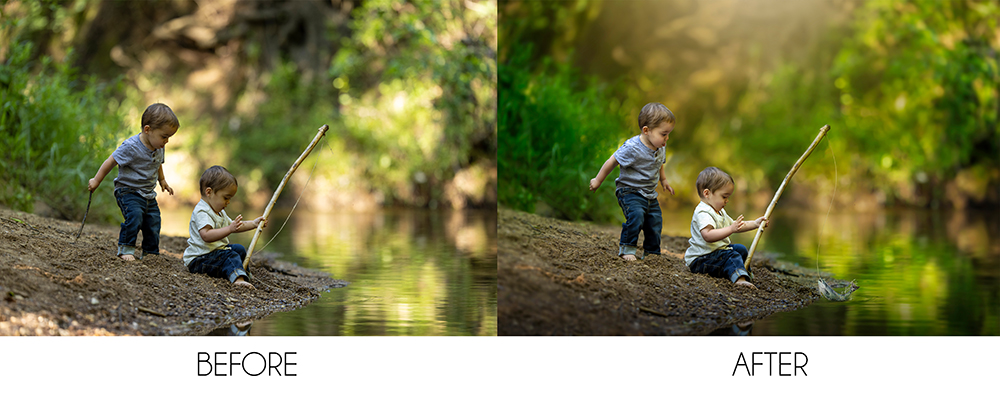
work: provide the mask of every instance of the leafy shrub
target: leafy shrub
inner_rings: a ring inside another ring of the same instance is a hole
[[[37,201],[46,204],[65,220],[82,218],[86,204],[86,184],[117,144],[125,129],[118,111],[118,102],[112,95],[117,85],[97,83],[94,79],[80,80],[66,62],[55,62],[45,56],[38,62],[30,61],[31,43],[10,46],[9,56],[0,67],[0,148],[0,203],[14,209],[32,212]],[[113,219],[118,211],[111,194],[96,193],[91,218]],[[106,191],[106,181],[99,191]],[[114,171],[106,180],[113,179]]]

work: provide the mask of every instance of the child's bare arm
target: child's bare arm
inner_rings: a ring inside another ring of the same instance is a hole
[[[118,164],[115,160],[112,155],[109,155],[108,159],[102,163],[102,164],[94,178],[90,179],[88,183],[88,190],[92,192],[98,187],[113,167],[117,166]]]
[[[171,195],[175,194],[173,190],[166,182],[163,170],[162,165],[161,165],[158,170],[158,181],[161,187],[162,191],[167,191]]]
[[[742,214],[734,221],[732,225],[723,228],[717,229],[710,225],[707,226],[701,229],[701,233],[705,241],[711,243],[724,239],[735,233],[743,231],[742,229],[745,225]]]
[[[207,225],[199,230],[199,233],[203,241],[209,243],[217,241],[222,239],[233,233],[238,232],[244,224],[242,220],[242,215],[238,215],[232,222],[231,224],[223,228],[215,229]]]
[[[590,181],[590,190],[593,191],[597,190],[599,186],[603,183],[608,174],[619,164],[613,154],[602,166],[597,176]]]
[[[737,221],[740,222],[740,226],[735,229],[733,233],[740,233],[745,232],[756,229],[761,226],[767,227],[768,220],[763,216],[758,218],[753,221],[742,221],[743,216],[741,215]],[[734,226],[737,224],[734,222]],[[721,237],[723,238],[729,235]]]
[[[659,173],[659,180],[661,185],[663,186],[664,190],[669,191],[671,195],[674,195],[674,189],[666,182],[665,167],[661,165]]]
[[[259,226],[266,227],[266,219],[262,216],[250,221],[243,221],[239,228],[236,232],[243,232],[255,229]]]
[[[744,232],[756,229],[762,226],[766,229],[768,223],[768,219],[762,216],[750,222],[744,222],[745,226],[738,232]]]

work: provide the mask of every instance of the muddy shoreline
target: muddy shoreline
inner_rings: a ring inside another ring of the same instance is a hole
[[[0,335],[206,335],[216,329],[245,323],[277,312],[297,309],[317,299],[321,292],[348,284],[344,281],[331,278],[328,274],[281,261],[266,253],[254,255],[251,269],[253,289],[232,286],[228,281],[188,272],[181,259],[187,238],[162,236],[160,243],[161,255],[134,262],[125,262],[115,257],[119,227],[88,224],[79,240],[75,240],[80,222],[73,223],[0,208]]]
[[[631,263],[617,257],[620,227],[568,222],[502,208],[498,212],[498,335],[705,335],[717,330],[732,327],[734,333],[752,326],[752,322],[777,312],[803,308],[820,298],[815,286],[817,277],[830,278],[828,273],[819,273],[775,260],[764,251],[757,251],[751,263],[757,290],[736,286],[726,280],[691,273],[684,264],[683,255],[688,245],[687,236],[662,236],[662,255]]]

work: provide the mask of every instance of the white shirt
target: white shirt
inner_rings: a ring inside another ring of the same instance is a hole
[[[704,202],[700,202],[695,208],[691,223],[691,232],[692,236],[689,240],[690,247],[685,251],[685,264],[688,266],[697,258],[710,253],[720,248],[728,246],[731,242],[729,237],[710,243],[705,240],[700,231],[710,224],[715,229],[720,229],[732,225],[733,219],[729,217],[724,208],[720,212],[716,212],[710,205]]]
[[[200,235],[200,229],[208,225],[215,229],[219,229],[230,225],[232,221],[228,216],[224,209],[218,215],[205,200],[200,200],[192,212],[189,228],[190,237],[187,241],[189,245],[185,250],[183,256],[184,265],[189,266],[193,259],[211,252],[217,249],[224,247],[229,244],[228,237],[209,243],[205,242]]]

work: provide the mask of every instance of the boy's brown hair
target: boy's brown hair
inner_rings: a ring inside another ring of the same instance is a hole
[[[733,178],[727,173],[716,167],[707,167],[699,173],[696,183],[696,191],[699,197],[702,198],[702,192],[706,189],[713,193],[728,184],[735,184]]]
[[[204,197],[206,188],[211,188],[215,191],[219,191],[232,185],[238,185],[236,178],[226,168],[216,165],[207,169],[202,175],[200,179],[199,186],[201,195]]]
[[[652,102],[645,105],[641,110],[638,118],[638,122],[640,130],[644,127],[654,128],[664,122],[671,123],[675,122],[674,114],[663,104],[656,102]]]
[[[150,126],[150,129],[157,129],[166,126],[170,126],[175,129],[179,129],[179,121],[171,109],[167,105],[160,103],[154,103],[146,108],[141,118],[141,127]]]

